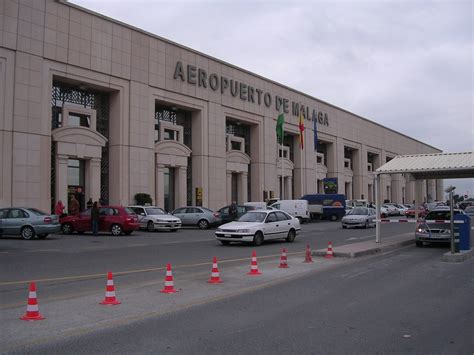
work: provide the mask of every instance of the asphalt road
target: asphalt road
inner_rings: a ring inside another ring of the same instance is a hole
[[[167,263],[171,263],[174,270],[184,269],[197,271],[208,270],[214,255],[221,261],[247,263],[254,248],[260,257],[280,254],[283,247],[287,248],[288,253],[303,253],[307,244],[313,249],[322,249],[327,247],[327,242],[331,241],[336,246],[375,238],[375,228],[365,229],[342,229],[339,222],[320,222],[304,224],[294,243],[278,242],[269,242],[257,248],[239,244],[223,246],[214,239],[214,230],[201,230],[190,228],[184,228],[176,233],[166,232],[149,233],[145,231],[135,232],[129,236],[114,237],[105,234],[98,237],[90,235],[53,235],[44,240],[26,241],[11,237],[0,239],[0,293],[1,299],[0,310],[22,305],[27,294],[27,281],[35,280],[42,287],[40,292],[42,303],[91,293],[103,288],[105,272],[111,271],[120,276],[121,285],[129,286],[156,279],[156,271],[164,273],[164,269]],[[392,223],[383,225],[383,236],[405,233],[414,229],[414,224],[399,224]]]
[[[114,328],[34,347],[20,353],[25,354],[61,353],[88,354],[96,353],[213,354],[378,354],[392,353],[415,354],[472,354],[474,349],[473,339],[474,323],[472,303],[473,287],[472,274],[474,259],[461,263],[445,263],[440,260],[446,248],[435,247],[419,248],[409,246],[376,256],[361,258],[349,263],[343,263],[325,271],[315,271],[300,277],[215,302],[211,302]]]

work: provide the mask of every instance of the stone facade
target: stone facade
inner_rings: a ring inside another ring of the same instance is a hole
[[[345,193],[348,198],[365,198],[373,201],[373,171],[396,155],[440,152],[440,150],[322,101],[242,69],[66,2],[50,0],[2,0],[0,8],[0,206],[32,206],[48,211],[57,199],[68,199],[68,160],[84,161],[82,185],[86,198],[105,198],[107,203],[126,205],[134,202],[135,193],[149,193],[157,204],[177,207],[198,202],[214,210],[236,199],[240,202],[261,201],[266,197],[279,196],[282,174],[285,198],[321,191],[323,178],[338,178],[338,193]],[[397,202],[414,201],[414,184],[401,176],[382,177],[382,198]],[[279,112],[285,112],[285,146],[281,155],[276,139],[276,120]],[[442,181],[427,181],[425,185],[423,199],[442,199]],[[304,113],[304,150],[299,149],[299,116]],[[317,121],[319,146],[316,153],[313,141],[313,120]],[[58,93],[52,105],[53,90]],[[170,183],[174,193],[169,197]]]

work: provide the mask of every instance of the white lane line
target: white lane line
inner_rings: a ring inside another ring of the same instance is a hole
[[[25,250],[24,252],[28,253],[43,252],[60,252],[60,250],[58,249],[40,249],[36,250]]]
[[[354,273],[344,274],[339,277],[343,278],[351,278],[359,276],[373,271],[374,270],[367,269],[369,270],[363,270],[359,272]]]
[[[348,239],[345,239],[349,241],[352,240],[359,240],[373,238],[377,237],[374,235],[369,235],[371,236],[357,237],[352,237]]]

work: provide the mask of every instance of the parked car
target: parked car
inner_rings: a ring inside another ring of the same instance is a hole
[[[181,228],[182,223],[179,218],[170,214],[166,212],[162,209],[158,207],[154,206],[127,206],[137,215],[140,228],[145,229],[150,232],[157,230],[168,230],[174,232]]]
[[[406,211],[409,209],[409,208],[402,204],[394,204],[397,209],[398,209],[399,213],[399,215],[405,216]]]
[[[418,219],[415,235],[415,242],[417,247],[422,247],[424,242],[437,243],[445,243],[450,242],[451,238],[450,231],[450,221],[451,213],[449,207],[436,208],[432,211],[428,213],[424,219]],[[463,213],[462,210],[457,209],[453,211],[454,215]]]
[[[474,206],[470,206],[466,207],[464,211],[466,215],[467,215],[472,219],[474,216]],[[472,224],[471,225],[472,227]]]
[[[218,227],[215,233],[216,239],[220,241],[224,246],[232,242],[241,242],[252,243],[257,246],[261,245],[265,240],[276,239],[284,239],[288,242],[293,242],[300,229],[300,224],[298,219],[281,210],[255,210],[247,212],[236,221],[231,222]]]
[[[230,205],[222,208],[217,211],[219,214],[222,221],[222,223],[227,223],[232,221],[232,217],[230,216],[229,211]],[[257,209],[256,208],[256,207],[249,205],[237,205],[236,207],[237,211],[236,220],[248,211]]]
[[[393,204],[389,203],[386,203],[381,206],[387,209],[387,214],[388,216],[392,216],[399,215],[399,211],[398,210]]]
[[[269,206],[277,210],[281,210],[285,212],[298,219],[301,224],[310,219],[310,215],[308,205],[309,205],[308,200],[304,199],[298,200],[281,200]]]
[[[430,202],[426,204],[426,209],[429,211],[433,211],[433,210],[438,208],[439,207],[446,206],[444,202],[440,201],[433,201],[435,202]]]
[[[181,219],[182,225],[192,225],[197,226],[201,229],[206,229],[212,226],[221,224],[221,219],[219,213],[211,210],[204,207],[192,206],[185,207],[181,207],[173,211],[171,214]]]
[[[60,228],[59,217],[56,215],[48,214],[35,208],[19,208],[13,207],[0,209],[0,235],[19,235],[26,240],[30,240],[36,237],[39,239],[45,239],[49,234],[59,232]]]
[[[349,213],[342,217],[341,222],[344,229],[348,227],[363,227],[368,228],[371,226],[375,226],[376,214],[376,210],[372,208],[362,207],[353,207]]]
[[[99,206],[99,232],[109,232],[114,236],[118,236],[124,234],[129,235],[134,231],[139,229],[138,217],[130,208],[119,206]],[[63,234],[70,234],[74,232],[81,234],[92,230],[91,223],[91,208],[77,215],[67,216],[60,218],[61,228]]]
[[[418,209],[418,217],[422,218],[426,216],[427,212],[427,211],[423,206],[419,206]],[[409,209],[405,212],[405,216],[408,218],[414,218],[415,216],[415,209],[414,207]]]

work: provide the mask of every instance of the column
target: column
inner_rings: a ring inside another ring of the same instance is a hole
[[[287,176],[285,180],[285,199],[293,199],[292,190],[293,179],[291,176]]]
[[[226,171],[226,202],[227,204],[231,204],[233,202],[232,199],[232,172],[230,171]]]
[[[435,201],[437,196],[436,189],[436,180],[432,179],[428,180],[427,181],[427,201],[430,202]]]
[[[353,178],[352,195],[354,199],[360,199],[364,193],[363,181],[364,181],[363,177],[365,172],[367,169],[367,163],[363,169],[362,162],[362,157],[361,150],[357,149],[353,149],[352,154],[352,162]],[[367,155],[365,152],[365,156]],[[365,160],[366,162],[366,157]]]
[[[415,220],[419,219],[418,218],[418,206],[422,204],[423,203],[425,192],[424,194],[425,187],[424,180],[416,180],[415,183]]]
[[[56,201],[61,200],[66,207],[65,211],[68,212],[68,205],[69,201],[68,194],[68,187],[67,178],[68,174],[67,172],[68,160],[68,156],[58,155],[56,157]]]
[[[165,166],[161,164],[156,164],[156,168],[155,172],[156,176],[155,182],[156,180],[155,191],[155,201],[156,205],[160,207],[164,207],[164,170]]]
[[[185,166],[179,166],[181,167],[177,167],[176,187],[175,192],[176,190],[176,195],[175,206],[186,206],[187,204],[187,167]]]
[[[90,187],[86,187],[86,192],[89,188],[89,195],[93,201],[98,201],[100,197],[101,191],[101,158],[91,158],[89,164],[89,179]]]
[[[440,201],[444,201],[444,181],[439,179],[437,179],[436,182],[436,200]]]
[[[242,172],[240,175],[240,186],[239,190],[240,194],[239,200],[240,199],[239,203],[242,204],[248,201],[248,173],[246,172]]]

